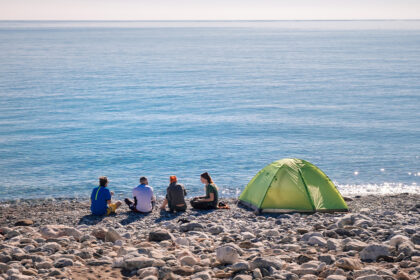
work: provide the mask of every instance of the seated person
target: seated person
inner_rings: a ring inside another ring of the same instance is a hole
[[[170,206],[169,207],[170,212],[175,212],[173,211],[181,212],[186,210],[187,209],[187,205],[185,201],[186,191],[184,185],[177,182],[177,177],[175,176],[170,176],[170,184],[167,189],[167,192],[166,197],[163,202],[161,207],[161,211],[166,209],[166,205]]]
[[[107,177],[99,177],[99,186],[92,190],[91,199],[91,210],[92,214],[101,216],[104,215],[108,215],[112,213],[115,213],[117,208],[122,204],[118,201],[115,203],[111,203],[111,197],[114,193],[109,191],[108,187],[108,181]]]
[[[134,202],[127,198],[126,197],[125,202],[129,207],[132,211],[142,213],[148,213],[152,211],[155,205],[156,199],[153,193],[153,188],[148,185],[148,179],[145,177],[140,177],[140,184],[132,190]]]
[[[208,172],[204,172],[206,173],[201,174],[201,179],[200,177],[202,183],[205,184],[206,194],[205,196],[197,197],[193,198],[190,203],[193,208],[198,209],[216,209],[218,205],[218,188],[214,183]]]

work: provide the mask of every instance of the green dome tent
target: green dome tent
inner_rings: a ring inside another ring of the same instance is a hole
[[[318,168],[314,165],[306,161],[298,159],[283,159],[274,162],[268,165],[257,173],[257,174],[247,185],[239,198],[239,202],[248,207],[260,212],[312,212],[321,211],[325,212],[348,211],[348,208],[343,198],[331,180]]]

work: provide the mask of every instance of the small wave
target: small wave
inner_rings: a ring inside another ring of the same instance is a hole
[[[403,193],[416,193],[416,194],[420,193],[420,186],[415,183],[410,185],[399,183],[386,183],[381,184],[346,184],[342,185],[338,184],[337,187],[341,194],[347,196],[363,195],[376,194],[383,195]]]

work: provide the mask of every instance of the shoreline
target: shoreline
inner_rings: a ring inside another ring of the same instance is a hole
[[[0,204],[14,204],[22,202],[31,203],[38,201],[40,202],[44,202],[63,201],[68,200],[78,202],[89,202],[89,195],[85,196],[79,196],[81,197],[74,196],[70,196],[46,197],[22,198],[0,199]],[[358,194],[354,193],[349,193],[345,195],[340,192],[343,198],[347,199],[351,199],[369,196],[376,196],[383,197],[405,195],[416,195],[416,192],[407,191],[405,192],[383,193],[362,193]],[[238,200],[239,195],[234,197],[232,196],[228,196],[226,197],[222,197],[221,200]],[[162,195],[157,195],[157,201],[162,201],[165,197]],[[186,196],[186,201],[192,199],[192,197]],[[117,199],[113,197],[113,200],[123,200],[123,198]]]
[[[89,201],[63,198],[52,200],[30,200],[0,204],[0,279],[127,279],[233,279],[237,280],[266,279],[323,279],[334,280],[357,279],[419,279],[420,272],[420,194],[400,194],[387,196],[373,195],[354,197],[348,203],[350,213],[280,214],[267,214],[257,215],[252,211],[235,205],[236,199],[222,199],[228,202],[231,210],[197,211],[189,209],[184,213],[176,214],[156,211],[146,215],[129,212],[125,205],[118,209],[116,215],[97,217],[90,215]]]

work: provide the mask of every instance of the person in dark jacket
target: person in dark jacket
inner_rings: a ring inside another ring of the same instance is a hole
[[[175,176],[170,176],[170,184],[167,189],[167,192],[166,197],[163,202],[161,208],[161,210],[166,210],[166,207],[168,204],[170,212],[182,212],[186,210],[187,209],[187,205],[185,201],[186,191],[184,185],[177,182],[177,177]]]

